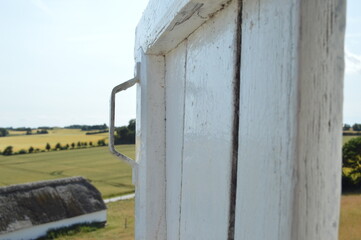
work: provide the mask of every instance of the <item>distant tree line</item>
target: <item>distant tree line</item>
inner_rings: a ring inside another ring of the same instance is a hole
[[[109,131],[107,130],[100,130],[95,132],[93,131],[91,132],[87,132],[86,135],[93,135],[97,134],[106,133]]]
[[[357,136],[361,135],[361,124],[357,123],[356,123],[351,126],[350,124],[344,124],[343,127],[343,135],[346,136]]]
[[[135,144],[135,137],[136,125],[136,121],[137,120],[133,119],[131,121],[130,119],[128,126],[124,126],[117,128],[115,128],[115,135],[114,144],[118,145],[119,144]]]
[[[108,144],[105,142],[105,139],[98,140],[96,144],[95,145],[92,141],[88,142],[79,142],[81,141],[70,143],[72,144],[67,144],[63,145],[60,143],[55,144],[52,148],[51,144],[47,143],[45,146],[45,151],[44,149],[42,150],[38,148],[35,148],[31,146],[28,150],[22,149],[16,152],[13,151],[13,146],[9,146],[4,149],[4,151],[0,152],[1,155],[8,156],[19,154],[25,154],[30,153],[28,154],[35,153],[48,151],[68,150],[72,149],[76,149],[100,146],[105,146]]]
[[[24,134],[29,135],[33,134],[32,129],[30,128],[20,127],[22,128],[15,128],[9,127],[11,128],[0,128],[0,137],[8,136],[9,134],[9,130],[16,131],[25,131],[26,133]],[[37,129],[36,134],[48,134],[48,131],[45,129],[38,128],[38,131]],[[46,128],[49,129],[51,128]]]
[[[48,131],[45,129],[40,129],[42,130],[37,130],[36,134],[48,134]]]
[[[101,125],[72,125],[64,127],[64,128],[71,129],[81,129],[83,131],[100,130],[107,130],[108,128],[109,127],[105,124]]]
[[[349,130],[357,131],[361,131],[361,125],[360,123],[356,123],[351,126],[350,124],[345,123],[343,126],[343,131],[351,131]]]
[[[17,131],[25,131],[25,132],[30,130],[31,132],[31,128],[27,127],[23,127],[15,128],[9,127],[11,128],[7,128],[8,130]]]

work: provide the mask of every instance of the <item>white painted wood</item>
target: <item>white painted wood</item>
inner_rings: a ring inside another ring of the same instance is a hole
[[[202,24],[210,18],[227,4],[228,0],[210,0],[201,2],[194,0],[166,0],[168,1],[151,0],[148,5],[137,27],[136,34],[135,55],[138,62],[141,57],[139,49],[141,49],[147,54],[164,54],[173,49],[189,35],[194,31]]]
[[[185,89],[186,59],[186,54],[187,41],[185,40],[182,44],[168,54],[166,56],[166,75],[165,79],[166,83],[166,180],[166,208],[167,230],[167,239],[170,240],[179,238],[181,187],[183,152],[184,113],[184,95]]]
[[[300,33],[298,37],[298,104],[297,108],[298,114],[296,163],[295,170],[297,180],[295,192],[292,239],[320,239],[329,240],[338,239],[339,213],[341,185],[341,179],[342,115],[343,91],[344,57],[344,44],[345,22],[346,1],[338,0],[323,1],[319,0],[307,0],[300,4],[299,12],[300,20],[299,25]]]
[[[71,226],[75,224],[80,224],[97,222],[101,223],[107,221],[107,210],[100,211],[75,217],[54,222],[50,222],[45,224],[35,226],[31,226],[31,222],[27,224],[30,226],[28,228],[24,228],[20,230],[0,235],[0,240],[15,240],[36,239],[46,235],[47,231],[62,228]],[[23,222],[18,224],[24,224]]]
[[[339,210],[341,170],[341,148],[343,60],[344,12],[345,2],[336,0],[325,1],[251,0],[243,0],[241,65],[240,106],[237,196],[236,207],[236,224],[235,239],[301,240],[306,239],[337,239]]]
[[[296,134],[297,90],[297,72],[297,63],[290,60],[296,55],[296,43],[293,38],[297,30],[297,21],[295,1],[260,1],[246,0],[243,2],[241,64],[240,107],[237,188],[235,239],[262,239],[273,240],[290,239],[292,223],[292,207],[294,183],[293,178],[294,157],[296,146],[295,138]]]
[[[142,61],[141,82],[138,88],[137,135],[137,159],[139,167],[136,171],[136,239],[216,239],[232,239],[230,212],[232,208],[231,193],[232,152],[238,143],[232,138],[235,130],[239,133],[235,235],[233,239],[267,239],[272,240],[337,239],[340,192],[341,152],[343,45],[345,10],[345,2],[341,0],[304,0],[256,0],[230,1],[216,0],[201,2],[190,0],[151,0],[137,29],[136,59]],[[240,72],[239,119],[239,129],[234,129],[233,120],[237,117],[234,105],[237,100],[233,97],[237,67]],[[237,43],[238,2],[242,3],[242,39]],[[238,48],[241,48],[241,67],[237,66]]]
[[[238,13],[237,0],[216,15],[188,37],[187,52],[185,96],[184,148],[183,155],[180,239],[215,240],[228,239],[229,216],[233,141],[232,136],[233,129],[234,107],[233,96],[236,67],[234,63],[237,56],[236,40],[237,36],[237,23]]]
[[[166,233],[165,192],[165,186],[166,182],[165,173],[165,106],[164,83],[164,56],[149,56],[143,55],[141,62],[140,81],[137,92],[138,96],[137,123],[137,157],[138,167],[136,170],[136,179],[135,183],[136,189],[136,202],[135,206],[136,210],[135,238],[138,240],[142,239],[146,240],[151,239],[166,239]]]

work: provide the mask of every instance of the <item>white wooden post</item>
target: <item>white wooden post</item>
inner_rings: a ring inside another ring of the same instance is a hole
[[[345,0],[247,0],[239,1],[151,0],[137,29],[136,60],[141,62],[140,84],[138,91],[137,132],[137,159],[138,165],[136,181],[136,239],[197,239],[258,239],[285,240],[317,239],[337,240],[340,191],[343,70],[343,41],[345,26]]]
[[[281,0],[265,1],[243,0],[240,102],[240,113],[236,215],[236,239],[337,239],[338,227],[341,174],[342,101],[343,81],[343,42],[345,26],[345,1],[334,0],[326,1],[295,1]]]
[[[135,239],[164,239],[166,231],[165,212],[165,120],[164,77],[164,56],[153,56],[141,55],[140,83],[137,90],[138,105],[137,108],[137,137],[136,135],[137,151],[136,156],[138,164],[136,171],[134,180],[136,189],[136,209],[135,213],[136,219],[136,226]]]

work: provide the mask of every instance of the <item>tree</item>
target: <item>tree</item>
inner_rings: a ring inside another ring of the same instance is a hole
[[[343,131],[347,131],[350,130],[351,126],[348,124],[344,124],[343,129]]]
[[[350,140],[345,144],[344,145],[342,149],[342,167],[350,169],[350,171],[348,175],[358,183],[361,181],[361,137],[357,137]]]
[[[57,143],[54,149],[55,150],[59,150],[57,149],[61,150],[62,148],[61,144],[59,143]]]
[[[353,130],[356,131],[361,131],[361,124],[359,124],[355,123],[352,127]]]
[[[97,144],[98,142],[98,146],[105,146],[106,144],[104,140],[98,140]]]
[[[51,146],[48,142],[46,145],[46,150],[49,151],[50,151],[51,147]]]
[[[31,146],[28,151],[29,153],[33,153],[34,152],[34,148]]]
[[[44,129],[40,129],[42,130],[37,130],[37,134],[48,134],[48,131]]]
[[[114,140],[115,144],[134,144],[135,142],[135,137],[136,123],[135,119],[131,119],[133,120],[130,120],[128,126],[123,126],[115,129],[116,133],[115,138]]]
[[[137,120],[134,119],[130,120],[127,128],[131,131],[135,132],[136,128],[136,121]]]
[[[21,149],[18,153],[19,154],[26,154],[27,153],[25,149]]]
[[[3,152],[4,157],[5,156],[9,156],[13,154],[13,147],[12,146],[8,146],[8,148],[7,146]]]
[[[89,144],[90,147],[94,146],[93,145],[92,141],[90,141]]]
[[[74,141],[71,145],[71,146],[74,150],[75,147],[75,145]]]
[[[0,137],[3,137],[8,135],[9,134],[8,130],[4,128],[0,128]]]

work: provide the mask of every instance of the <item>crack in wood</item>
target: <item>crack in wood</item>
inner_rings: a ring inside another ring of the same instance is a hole
[[[173,30],[176,26],[180,25],[190,19],[195,13],[199,11],[199,9],[205,4],[203,3],[197,3],[193,4],[189,4],[192,6],[188,7],[188,5],[185,9],[180,12],[180,19],[176,20],[176,22],[172,25],[170,25],[169,30],[169,31],[173,31]]]

